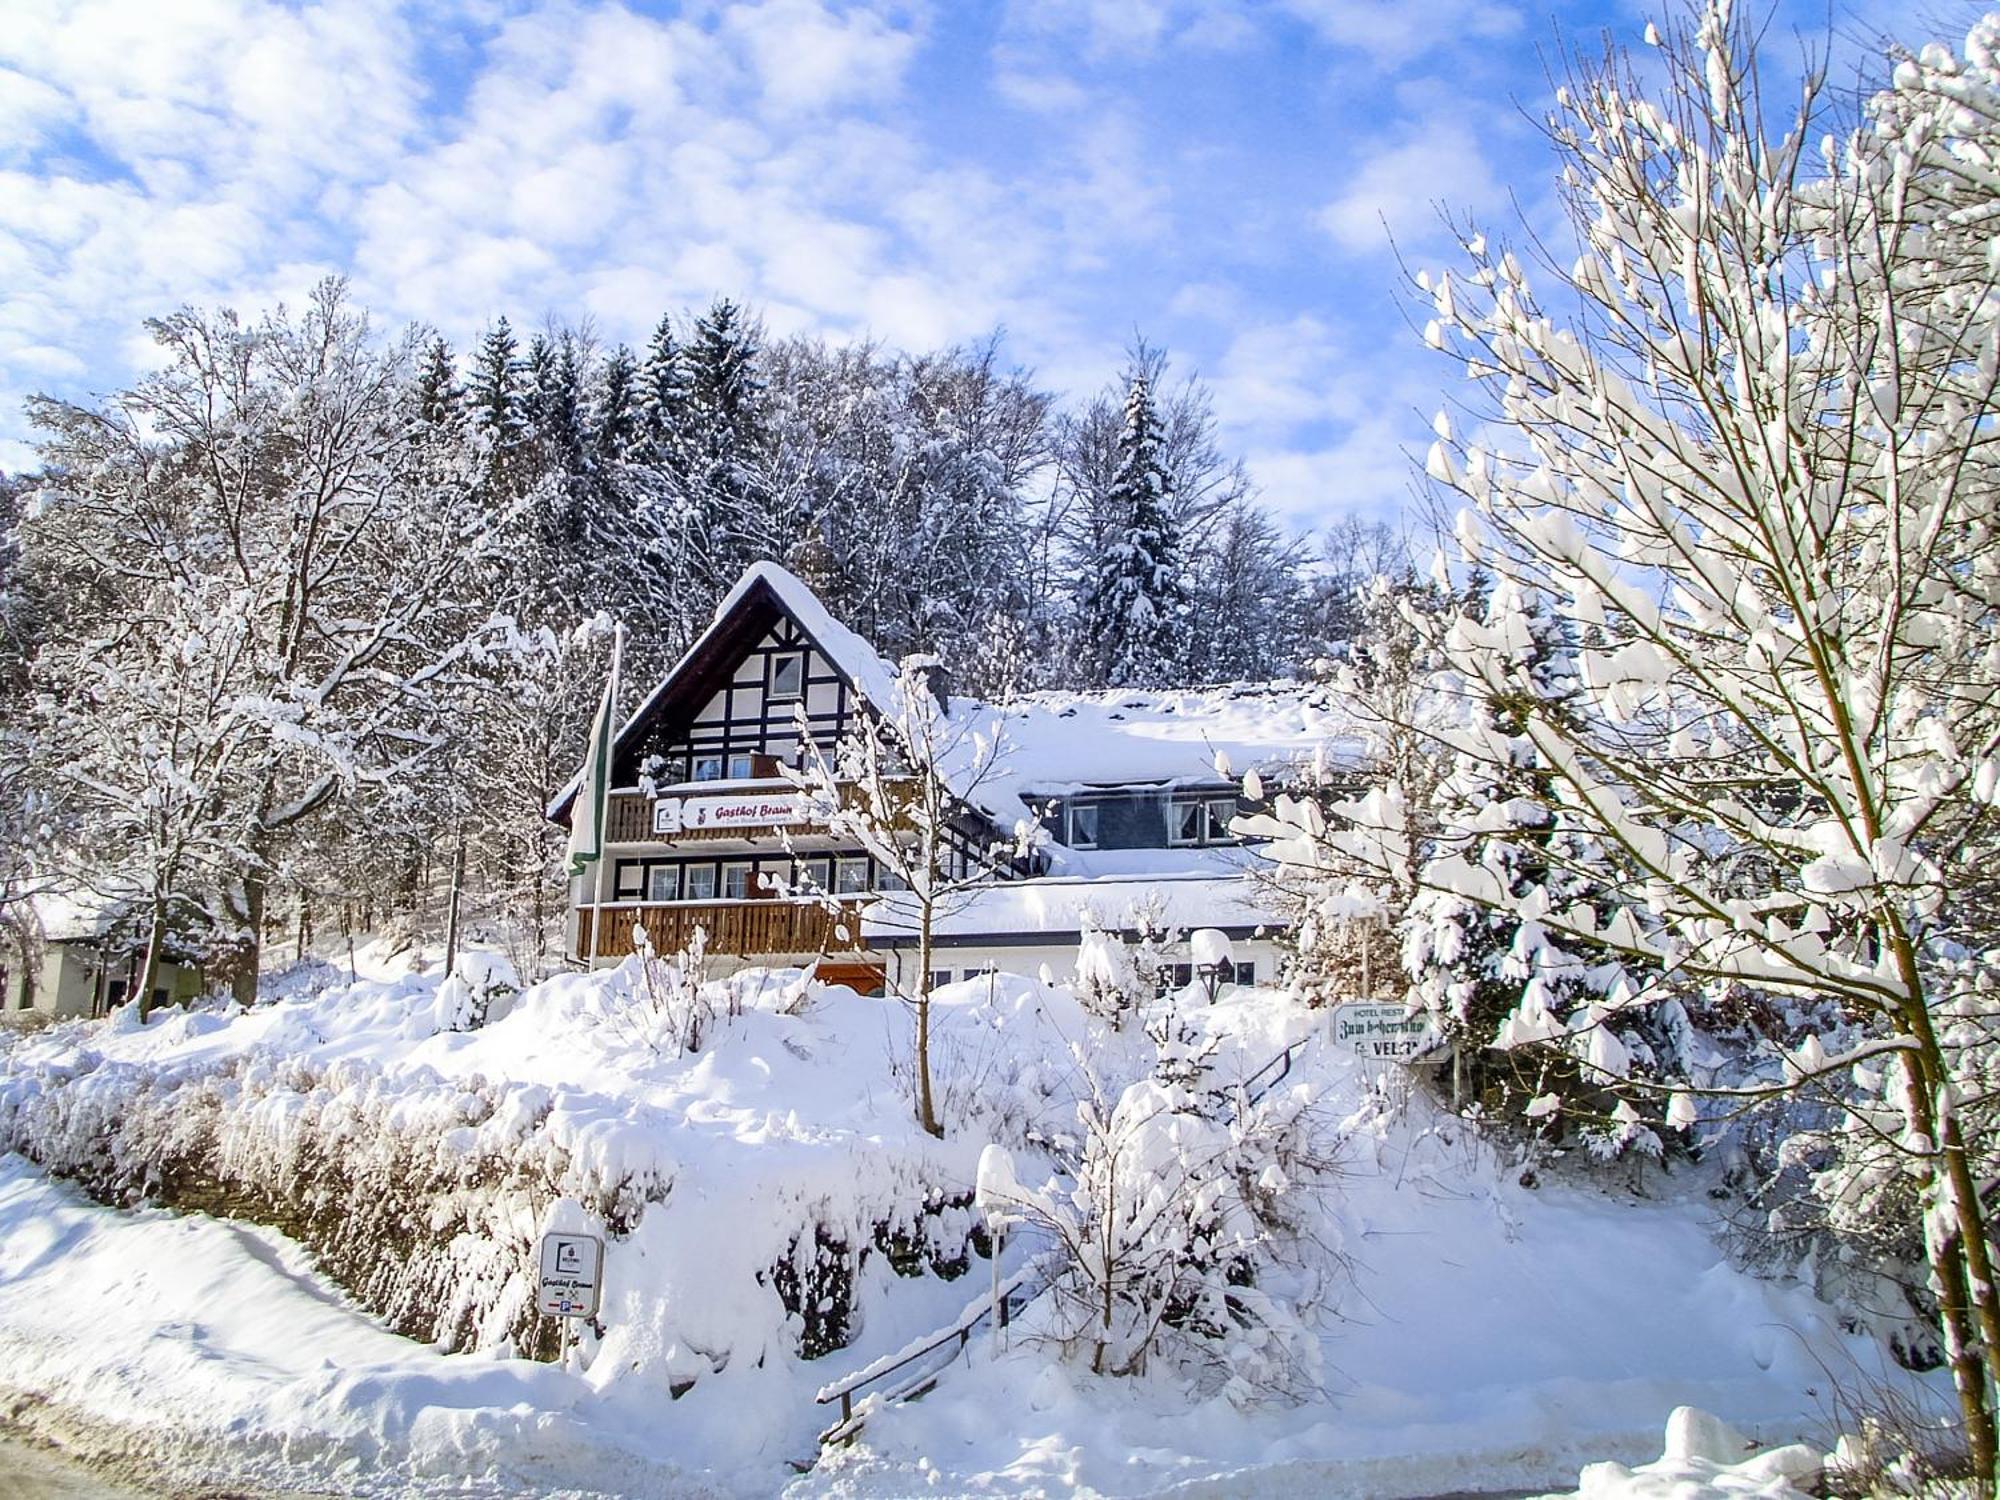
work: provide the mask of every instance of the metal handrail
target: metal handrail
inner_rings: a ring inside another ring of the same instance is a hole
[[[953,1359],[968,1346],[972,1333],[995,1312],[996,1301],[989,1296],[975,1312],[971,1310],[921,1346],[887,1362],[878,1361],[817,1392],[816,1404],[840,1403],[841,1419],[819,1436],[822,1445],[847,1439],[856,1423],[854,1396],[862,1387],[874,1385],[956,1341]],[[1009,1327],[1012,1314],[1041,1293],[1046,1283],[1043,1263],[1037,1259],[1014,1274],[1003,1286],[997,1301],[1000,1328]],[[905,1384],[881,1393],[885,1404],[901,1401],[926,1392],[945,1366],[941,1366]]]
[[[1247,1104],[1254,1105],[1278,1086],[1289,1074],[1297,1055],[1312,1038],[1308,1035],[1293,1042],[1238,1085]]]

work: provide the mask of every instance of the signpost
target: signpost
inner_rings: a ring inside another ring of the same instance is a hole
[[[589,1234],[554,1232],[544,1235],[540,1244],[537,1307],[543,1315],[568,1319],[594,1319],[601,1305],[603,1241]]]
[[[1335,1042],[1349,1047],[1361,1058],[1372,1061],[1407,1061],[1438,1040],[1427,1016],[1411,1014],[1401,1002],[1357,1001],[1342,1005],[1334,1011]]]

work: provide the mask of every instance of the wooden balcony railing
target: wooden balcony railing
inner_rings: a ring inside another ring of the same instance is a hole
[[[633,953],[632,930],[635,924],[644,926],[654,952],[668,957],[686,947],[697,924],[706,929],[708,953],[730,956],[810,956],[852,952],[862,947],[859,903],[843,903],[838,915],[813,902],[775,899],[712,903],[622,904],[579,908],[576,956],[584,959],[591,951],[592,923],[601,916],[604,929],[596,951],[601,958],[621,958]],[[845,937],[835,933],[836,924],[844,929]]]

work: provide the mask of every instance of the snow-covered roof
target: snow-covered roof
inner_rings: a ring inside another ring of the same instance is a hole
[[[1351,717],[1328,686],[1287,681],[1179,689],[1034,693],[999,704],[954,696],[935,736],[942,769],[958,794],[1005,829],[1034,816],[1034,807],[1049,798],[1099,787],[1214,783],[1320,755],[1359,762],[1363,750]],[[904,689],[898,668],[832,615],[804,581],[768,560],[752,565],[718,605],[709,627],[621,727],[620,745],[646,722],[687,669],[706,656],[749,596],[762,590],[796,621],[862,696],[894,718]],[[580,784],[574,778],[549,808],[552,818],[563,814]]]
[[[1142,915],[1153,925],[1186,930],[1199,928],[1250,929],[1283,924],[1263,886],[1242,874],[1036,879],[997,883],[971,890],[958,900],[940,903],[933,915],[934,938],[973,937],[998,944],[1007,936],[1070,937],[1087,928],[1126,930],[1139,926]],[[864,939],[888,945],[915,938],[918,916],[914,901],[905,893],[888,893],[866,906],[861,922]]]
[[[1023,790],[1047,795],[1104,785],[1193,783],[1238,778],[1252,768],[1305,760],[1320,752],[1358,761],[1364,751],[1351,718],[1328,688],[1312,684],[1276,682],[1155,691],[1057,692],[1030,695],[994,711],[1002,716],[1006,769]]]
[[[130,896],[95,892],[76,885],[39,892],[30,899],[36,920],[46,941],[60,943],[94,940],[103,936],[129,908]]]

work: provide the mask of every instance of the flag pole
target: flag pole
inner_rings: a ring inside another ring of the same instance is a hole
[[[597,799],[596,811],[597,857],[590,877],[593,890],[591,934],[586,973],[594,971],[599,956],[603,918],[603,879],[608,826],[609,801],[618,726],[618,709],[624,628],[620,621],[614,627],[614,641],[606,703],[605,744],[600,767],[600,786],[593,789]]]

